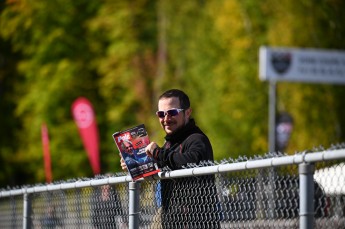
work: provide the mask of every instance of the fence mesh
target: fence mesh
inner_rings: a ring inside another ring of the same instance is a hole
[[[22,228],[23,226],[23,196],[11,196],[7,198],[0,198],[0,228]]]
[[[299,228],[299,186],[298,165],[289,166],[247,170],[238,172],[229,172],[212,175],[160,180],[142,181],[140,187],[140,213],[139,222],[140,228]],[[53,191],[40,192],[29,194],[31,209],[28,219],[32,228],[128,228],[129,208],[129,194],[128,183],[115,184]],[[314,177],[314,209],[315,223],[314,228],[345,228],[344,214],[345,210],[345,185],[344,174],[345,164],[339,161],[328,163],[323,162],[315,164],[316,170]],[[23,228],[23,195],[14,196],[0,198],[0,228]]]
[[[33,194],[31,198],[32,211],[31,218],[33,228],[126,228],[128,224],[128,188],[126,184],[118,184],[116,185],[105,185],[98,187],[92,187],[58,191],[38,193]]]

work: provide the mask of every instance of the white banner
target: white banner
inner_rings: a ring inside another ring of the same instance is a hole
[[[284,81],[296,81],[303,82],[322,83],[345,84],[345,51],[314,49],[275,48],[261,47],[259,55],[259,76],[261,80]]]

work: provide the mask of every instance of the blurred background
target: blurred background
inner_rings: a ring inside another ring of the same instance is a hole
[[[211,139],[216,160],[268,153],[268,83],[261,81],[258,76],[258,54],[260,46],[333,49],[345,50],[345,0],[279,0],[191,0],[185,1],[151,0],[119,1],[51,0],[0,0],[0,187],[37,183],[46,181],[41,134],[42,124],[47,125],[52,177],[53,181],[64,180],[77,177],[90,177],[94,175],[71,111],[72,104],[79,97],[87,98],[93,106],[99,137],[99,152],[101,173],[120,171],[119,155],[112,137],[114,132],[144,123],[152,140],[162,144],[164,135],[155,116],[158,95],[169,88],[180,88],[190,96],[194,117],[197,123]],[[289,154],[321,146],[326,147],[345,140],[345,87],[340,85],[333,85],[283,82],[277,85],[277,113],[286,112],[293,118],[293,130],[285,151]]]

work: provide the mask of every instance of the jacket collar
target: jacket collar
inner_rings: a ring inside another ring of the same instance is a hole
[[[202,135],[202,131],[196,126],[194,119],[190,119],[186,125],[179,129],[174,133],[170,135],[166,135],[165,138],[165,140],[171,142],[171,143],[180,142],[187,138],[190,135],[194,133],[201,133]]]

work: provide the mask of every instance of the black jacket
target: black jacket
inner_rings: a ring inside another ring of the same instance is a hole
[[[164,229],[177,228],[220,228],[217,205],[218,201],[214,178],[214,175],[205,176],[182,178],[171,180],[162,180],[160,190],[163,210],[162,221],[162,225]],[[168,166],[171,170],[180,169],[184,165],[190,163],[197,164],[203,161],[213,161],[213,152],[211,144],[208,138],[195,124],[194,120],[190,119],[188,124],[172,135],[167,135],[165,138],[166,141],[163,147],[156,149],[153,155],[160,167]]]
[[[181,169],[183,165],[185,165],[188,163],[193,163],[197,164],[203,161],[213,161],[213,152],[211,144],[208,138],[195,124],[194,120],[190,119],[188,123],[182,128],[173,134],[165,137],[166,142],[162,148],[158,148],[153,154],[153,155],[157,162],[159,167],[163,167],[167,166],[171,169]]]

